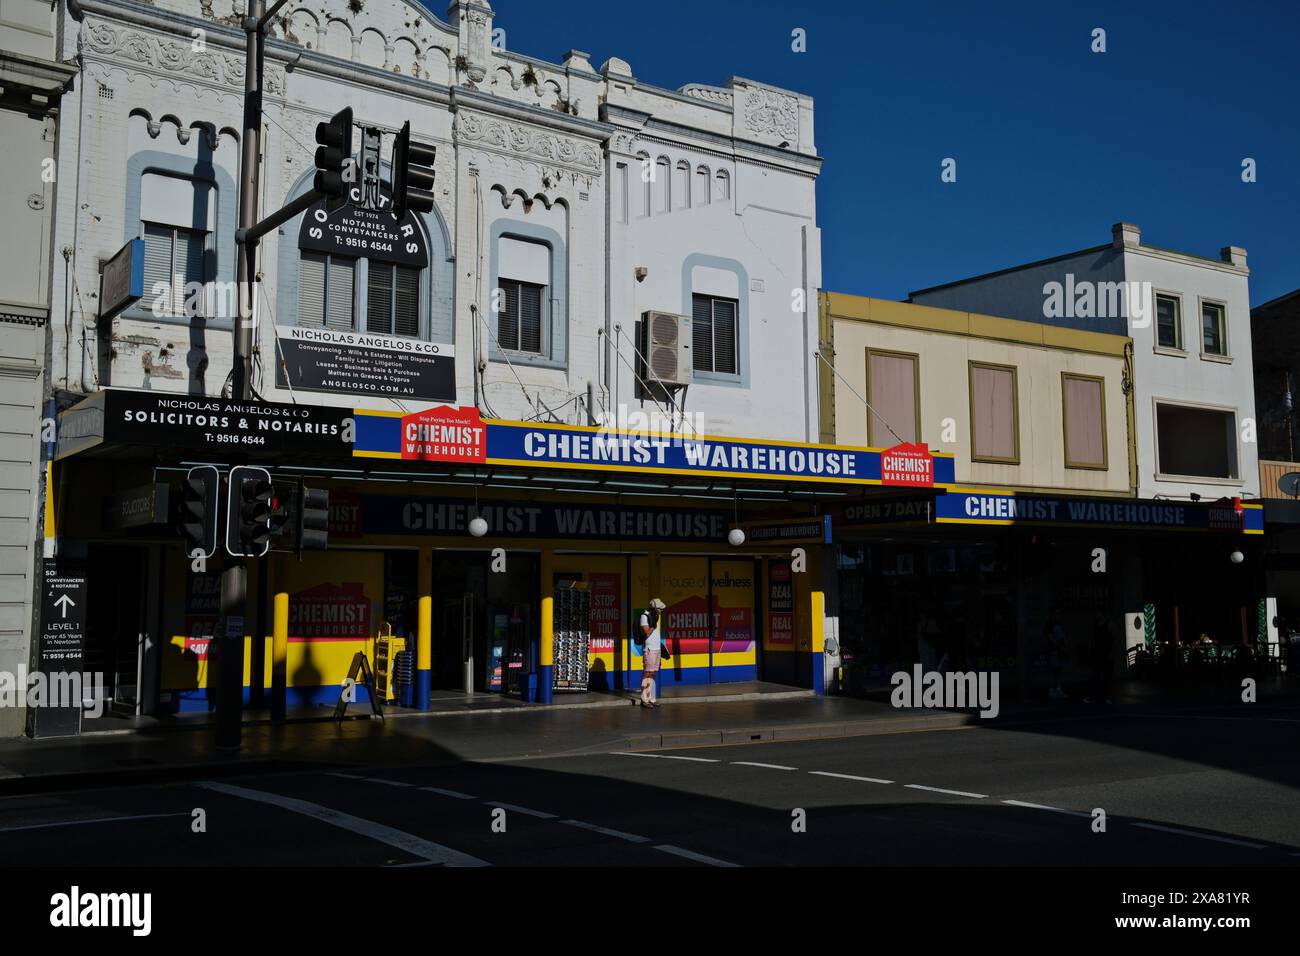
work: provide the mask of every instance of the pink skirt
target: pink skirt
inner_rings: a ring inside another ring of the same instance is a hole
[[[661,650],[649,650],[647,649],[644,656],[643,670],[647,672],[657,672],[660,668],[660,664]]]

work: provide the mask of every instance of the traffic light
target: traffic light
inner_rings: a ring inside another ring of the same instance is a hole
[[[268,470],[258,467],[238,466],[231,469],[229,475],[229,496],[227,512],[226,549],[234,557],[261,557],[267,553],[272,529],[272,518],[277,508],[273,487]]]
[[[330,496],[328,490],[308,488],[300,485],[296,517],[296,543],[299,554],[304,550],[325,550],[328,546],[329,509]]]
[[[308,488],[300,481],[292,493],[287,510],[287,516],[283,526],[284,531],[283,544],[300,554],[305,550],[326,550],[328,545],[329,509],[330,497],[328,490]]]
[[[318,145],[315,156],[315,165],[317,169],[314,180],[314,191],[333,198],[340,198],[346,194],[354,176],[345,176],[345,170],[352,161],[352,137],[353,115],[350,106],[336,114],[327,122],[318,123],[315,138]]]
[[[407,210],[424,213],[432,212],[435,204],[435,197],[432,191],[435,180],[434,166],[437,146],[410,141],[410,122],[406,121],[403,126],[394,145],[391,167],[391,189],[394,215],[400,220]]]
[[[219,508],[220,474],[215,466],[199,466],[189,470],[184,481],[180,517],[181,531],[186,543],[186,557],[194,557],[196,552],[204,558],[211,558],[217,550],[218,536],[218,524],[217,513]]]

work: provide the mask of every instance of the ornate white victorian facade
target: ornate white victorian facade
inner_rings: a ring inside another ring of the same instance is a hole
[[[636,380],[638,323],[647,310],[694,316],[694,368],[689,389],[676,397],[710,432],[798,440],[817,437],[814,303],[820,282],[820,239],[815,217],[816,157],[811,99],[744,79],[671,91],[637,82],[630,64],[614,57],[597,70],[579,50],[547,63],[512,51],[508,26],[485,0],[452,0],[445,22],[404,0],[290,1],[267,41],[260,205],[264,216],[310,188],[316,124],[349,105],[359,125],[382,131],[385,165],[395,132],[409,119],[414,137],[437,146],[436,210],[413,221],[420,250],[408,259],[365,246],[364,222],[330,249],[312,244],[302,217],[266,237],[260,250],[253,381],[263,399],[406,410],[446,403],[477,405],[490,417],[581,423],[643,406]],[[65,102],[66,128],[59,152],[55,249],[69,248],[68,276],[54,275],[52,313],[74,318],[53,333],[53,387],[71,397],[106,385],[212,396],[226,388],[231,362],[231,322],[244,69],[241,0],[68,0],[60,18],[60,56],[80,59],[81,75]],[[146,240],[146,297],[110,322],[96,323],[100,264],[135,237]],[[157,280],[170,276],[214,289],[187,305],[178,282],[156,295]]]

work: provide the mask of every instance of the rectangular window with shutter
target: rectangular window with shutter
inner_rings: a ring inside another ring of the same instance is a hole
[[[920,356],[910,353],[900,353],[867,349],[867,396],[870,408],[866,410],[868,425],[868,443],[873,447],[890,447],[900,442],[917,442],[920,434],[919,381],[918,370]]]
[[[693,369],[697,371],[722,373],[732,375],[738,374],[739,343],[738,304],[736,300],[696,294],[692,300],[692,337]]]
[[[972,460],[995,463],[1019,464],[1018,417],[1018,398],[1015,367],[970,362],[970,405],[972,444]]]
[[[518,351],[542,355],[542,324],[544,287],[536,284],[502,279],[499,283],[498,310],[496,318],[497,328],[497,347],[504,351]]]
[[[354,328],[355,260],[311,252],[302,252],[299,265],[298,321],[300,325],[350,331]]]
[[[331,256],[327,272],[326,297],[326,326],[331,329],[349,331],[354,328],[355,260]]]
[[[419,335],[419,269],[370,261],[367,282],[366,328],[368,332],[412,337]]]
[[[205,295],[191,296],[196,287],[206,283],[206,262],[207,232],[145,221],[143,225],[144,255],[144,283],[145,299],[151,309],[157,309],[160,315],[183,316],[190,312],[200,316],[205,315]]]
[[[1062,384],[1065,462],[1067,468],[1104,470],[1108,467],[1104,388],[1104,378],[1062,372]]]

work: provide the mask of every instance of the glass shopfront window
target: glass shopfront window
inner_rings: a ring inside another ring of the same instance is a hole
[[[840,634],[848,693],[887,686],[891,675],[920,662],[926,670],[1014,670],[1018,664],[1013,545],[998,541],[896,539],[870,542],[842,541],[838,551]]]

